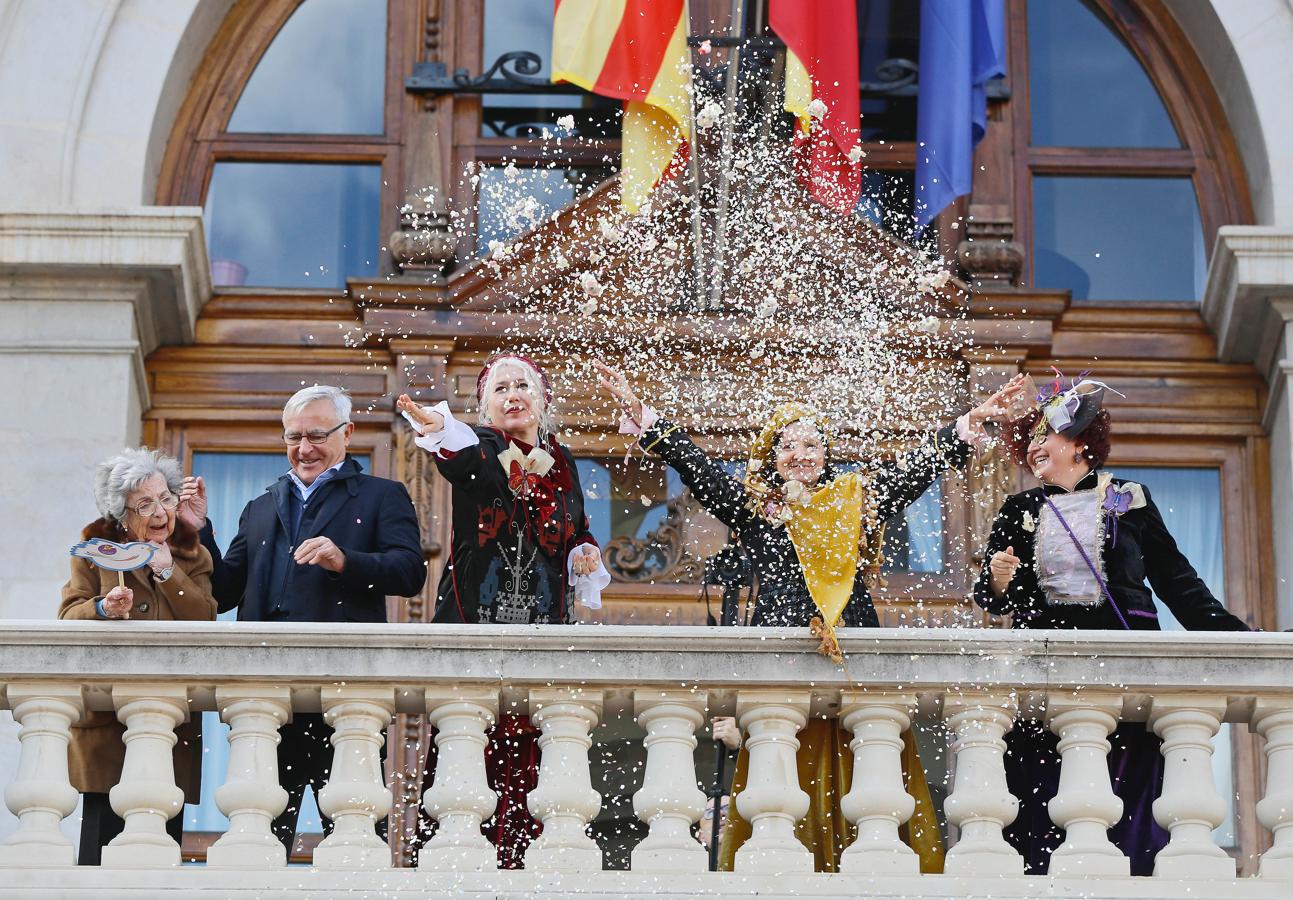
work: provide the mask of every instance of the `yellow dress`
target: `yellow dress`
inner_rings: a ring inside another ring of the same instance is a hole
[[[837,872],[841,853],[852,840],[852,829],[840,809],[840,799],[850,790],[854,756],[848,747],[852,735],[840,726],[837,719],[811,719],[799,734],[800,746],[796,760],[800,787],[810,795],[809,813],[796,825],[796,837],[813,852],[816,872]],[[909,821],[900,828],[900,838],[918,854],[921,873],[943,873],[944,849],[934,807],[918,752],[911,731],[903,732],[902,764],[906,789],[915,798],[915,809]],[[719,855],[719,870],[732,871],[735,853],[751,834],[751,825],[738,814],[735,802],[730,802]],[[731,791],[734,798],[745,788],[748,772],[748,752],[743,747],[738,756]]]

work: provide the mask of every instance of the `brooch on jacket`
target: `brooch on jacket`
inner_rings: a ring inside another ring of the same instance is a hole
[[[1102,509],[1106,518],[1106,526],[1111,539],[1111,544],[1116,545],[1117,539],[1117,526],[1119,518],[1130,510],[1144,507],[1146,503],[1143,489],[1138,483],[1126,482],[1119,486],[1112,484],[1112,476],[1108,473],[1102,473],[1098,483],[1104,487],[1104,498],[1102,504]]]
[[[538,484],[540,479],[550,471],[555,461],[553,456],[539,447],[532,448],[528,454],[523,454],[514,442],[509,442],[508,448],[497,456],[507,476],[509,488],[515,497],[528,496]]]

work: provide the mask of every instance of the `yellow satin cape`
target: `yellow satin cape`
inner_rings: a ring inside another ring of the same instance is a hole
[[[800,787],[810,795],[808,815],[796,825],[796,837],[813,852],[816,872],[837,872],[841,853],[852,840],[853,829],[840,810],[840,799],[850,790],[853,773],[853,755],[848,745],[852,736],[834,719],[811,719],[798,736],[800,743],[796,764]],[[913,815],[900,829],[900,838],[918,854],[921,873],[938,874],[943,872],[944,848],[923,765],[909,729],[903,735],[902,765],[906,790],[916,800]],[[751,825],[739,815],[734,800],[729,805],[719,856],[719,870],[732,871],[735,853],[751,834]],[[731,791],[733,798],[744,789],[748,776],[748,752],[743,748],[738,756]]]

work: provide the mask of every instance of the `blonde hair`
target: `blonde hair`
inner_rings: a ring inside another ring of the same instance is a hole
[[[533,366],[517,358],[509,357],[498,361],[490,367],[481,390],[478,414],[478,420],[481,425],[499,427],[492,420],[489,410],[489,399],[496,385],[502,378],[505,370],[517,371],[528,384],[528,391],[534,400],[538,420],[539,444],[556,432],[556,426],[550,406],[546,399],[542,376]]]

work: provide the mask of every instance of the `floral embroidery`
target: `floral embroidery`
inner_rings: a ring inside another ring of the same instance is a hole
[[[1022,518],[1022,526],[1023,530],[1030,533],[1035,531],[1036,525],[1036,520],[1030,511],[1024,510]]]

